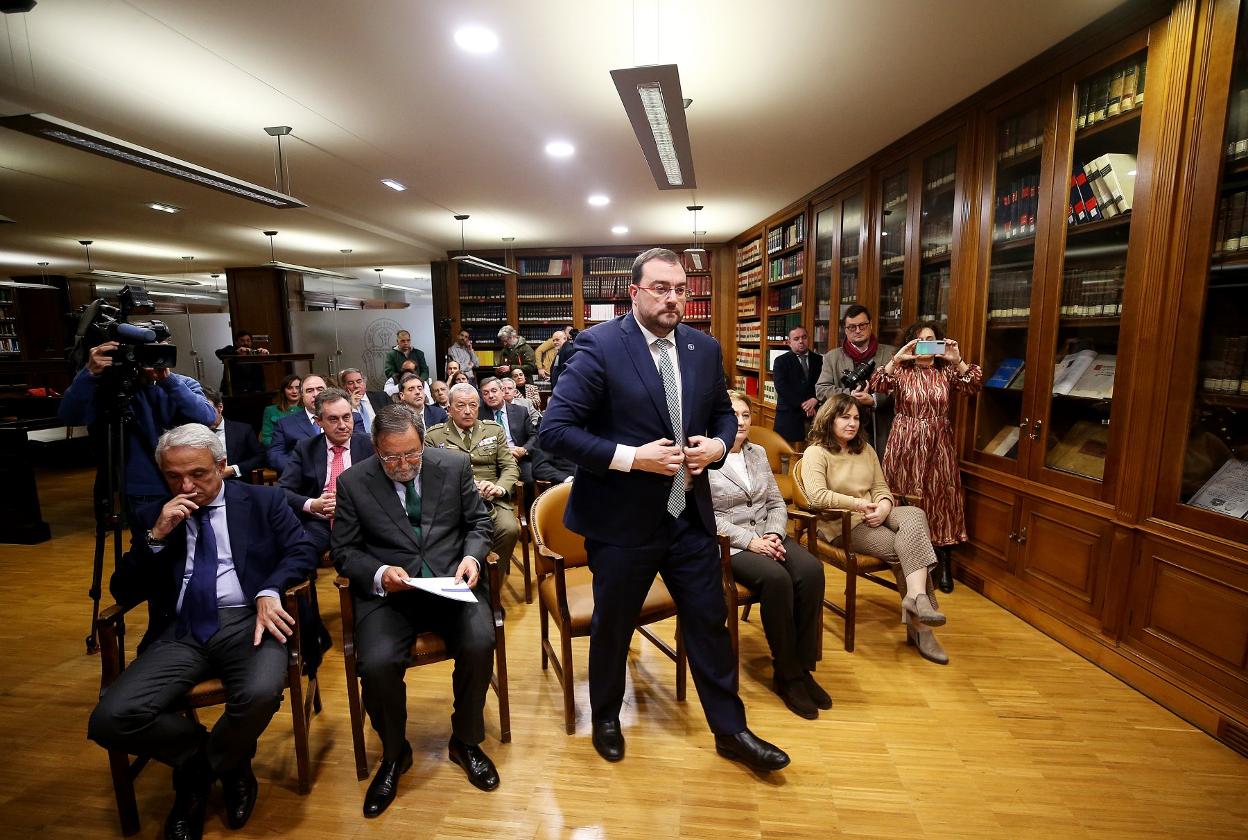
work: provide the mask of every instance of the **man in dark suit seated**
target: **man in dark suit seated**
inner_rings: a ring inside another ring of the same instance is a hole
[[[576,468],[576,464],[566,457],[552,453],[540,448],[532,451],[533,467],[533,476],[536,481],[544,481],[554,484],[572,481]]]
[[[360,415],[362,422],[360,430],[367,434],[377,411],[391,403],[391,399],[384,392],[367,389],[368,381],[364,374],[357,368],[346,368],[338,375],[338,385],[349,394],[353,407]]]
[[[293,618],[282,609],[281,592],[309,575],[316,564],[312,545],[278,489],[222,480],[227,455],[216,434],[204,425],[187,423],[161,435],[155,455],[173,498],[138,510],[135,540],[113,575],[109,588],[119,604],[149,603],[149,624],[136,658],[104,693],[89,720],[88,737],[102,746],[137,755],[149,755],[172,766],[176,799],[165,825],[166,838],[200,838],[212,782],[221,778],[229,827],[240,828],[248,821],[258,792],[251,764],[258,738],[278,708],[283,694],[287,653],[284,646],[293,629]],[[188,689],[213,675],[225,682],[226,709],[210,731],[183,714],[181,704]]]
[[[241,478],[250,484],[252,471],[265,467],[265,452],[261,447],[256,432],[249,424],[224,418],[223,414],[224,408],[222,395],[213,388],[203,387],[204,397],[212,403],[216,412],[216,421],[209,426],[225,446],[227,461],[227,467],[224,475],[225,479]]]
[[[470,461],[464,454],[425,446],[419,417],[405,406],[393,405],[380,411],[373,430],[376,455],[339,477],[331,551],[340,573],[350,579],[356,619],[355,634],[365,710],[383,745],[383,757],[364,798],[364,816],[378,817],[395,798],[399,778],[412,764],[412,749],[405,736],[407,712],[404,678],[412,643],[419,632],[432,630],[442,636],[454,658],[452,732],[448,748],[450,759],[464,768],[472,785],[488,791],[499,786],[498,772],[479,746],[484,739],[484,704],[492,670],[495,637],[484,562],[490,549],[492,522],[475,484]],[[417,577],[452,577],[476,591],[475,603],[452,601],[411,587],[404,581]]]
[[[317,395],[328,387],[324,378],[315,374],[309,374],[303,378],[301,386],[301,395],[304,411],[282,417],[275,425],[271,443],[267,451],[268,464],[280,476],[286,467],[291,452],[299,441],[319,435],[322,431],[315,417],[315,400]],[[364,428],[364,422],[357,411],[352,419],[360,428]]]
[[[424,429],[429,429],[436,425],[446,422],[449,416],[447,411],[440,406],[428,404],[425,394],[424,383],[416,373],[402,374],[399,383],[399,397],[401,402],[421,414],[424,424]]]
[[[509,449],[519,468],[521,477],[530,499],[533,481],[532,462],[529,450],[536,448],[537,420],[526,406],[506,403],[503,381],[493,376],[482,380],[480,390],[485,407],[482,411],[482,418],[492,419],[503,427]]]

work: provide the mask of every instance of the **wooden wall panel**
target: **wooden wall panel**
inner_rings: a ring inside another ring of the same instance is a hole
[[[1091,616],[1099,617],[1105,572],[1110,562],[1113,527],[1102,519],[1035,499],[1027,499],[1024,503],[1020,520],[1019,539],[1025,547],[1017,573],[1029,584],[1038,588]]]
[[[1005,572],[1009,571],[1010,534],[1015,530],[1014,521],[1015,494],[995,485],[976,481],[968,481],[965,488],[966,524],[970,541],[967,554]]]

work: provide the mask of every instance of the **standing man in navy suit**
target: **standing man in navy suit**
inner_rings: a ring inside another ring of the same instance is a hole
[[[797,443],[805,440],[808,425],[818,406],[818,401],[815,394],[815,385],[821,373],[823,357],[810,351],[808,333],[804,327],[798,326],[789,331],[787,341],[790,351],[780,355],[773,364],[773,380],[777,395],[776,415],[773,429],[789,443]]]
[[[607,761],[622,760],[625,748],[618,715],[624,698],[628,647],[638,615],[656,573],[660,573],[676,603],[695,683],[719,753],[763,772],[787,767],[789,756],[747,730],[744,708],[734,685],[736,663],[727,629],[713,508],[706,469],[721,466],[736,434],[736,419],[728,398],[720,346],[711,336],[681,325],[689,286],[678,256],[667,249],[652,249],[637,256],[632,269],[632,312],[578,334],[576,355],[568,362],[545,414],[540,434],[540,447],[579,465],[564,520],[570,529],[584,536],[593,577],[594,611],[591,628],[589,671],[594,746]]]
[[[299,441],[319,435],[322,430],[316,419],[315,412],[315,402],[317,395],[327,388],[325,379],[319,375],[309,374],[303,378],[301,386],[301,395],[304,411],[284,416],[275,424],[272,439],[267,453],[269,466],[280,476],[286,467],[292,450]],[[353,420],[361,428],[365,427],[358,411],[353,414]]]

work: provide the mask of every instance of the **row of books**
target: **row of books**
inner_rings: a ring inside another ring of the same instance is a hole
[[[735,390],[741,391],[752,397],[758,395],[758,377],[755,375],[749,375],[738,373],[733,376],[733,386]]]
[[[1142,106],[1144,99],[1147,61],[1141,56],[1116,65],[1091,78],[1080,83],[1078,90],[1077,128],[1082,129],[1119,114]]]
[[[756,343],[760,341],[761,335],[761,321],[756,320],[738,322],[736,329],[736,340],[739,342],[745,342]]]
[[[1248,336],[1219,336],[1211,339],[1209,347],[1210,356],[1201,360],[1201,391],[1219,394],[1241,394],[1248,395]]]
[[[558,322],[565,324],[572,323],[572,303],[530,303],[519,305],[519,317],[521,321],[543,321],[551,323]]]
[[[1030,308],[1032,285],[1032,273],[1030,269],[1022,270],[1015,269],[1007,270],[992,269],[989,282],[987,318],[992,321],[1027,319],[1030,315]]]
[[[712,317],[712,301],[703,299],[701,300],[690,300],[686,302],[684,316],[687,319],[708,319]]]
[[[778,311],[782,309],[792,309],[801,307],[802,303],[804,284],[797,284],[790,286],[770,290],[768,296],[768,311]]]
[[[777,394],[774,382],[770,380],[766,380],[763,384],[763,399],[764,401],[773,405],[777,403]]]
[[[688,276],[686,281],[688,289],[688,294],[693,297],[708,296],[712,295],[712,278],[709,276]]]
[[[496,343],[498,329],[506,320],[498,320],[489,325],[474,324],[466,321],[461,317],[461,328],[467,331],[479,356],[481,345],[491,345]]]
[[[761,350],[757,347],[738,346],[736,350],[736,364],[748,368],[758,368],[761,361]]]
[[[584,317],[586,321],[606,321],[627,314],[631,309],[631,302],[584,304]]]
[[[901,209],[908,202],[908,174],[904,171],[885,180],[883,186],[883,209],[887,215]]]
[[[848,274],[843,271],[840,280],[840,298],[839,302],[842,304],[852,304],[857,302],[858,290],[858,275],[855,270],[852,274]]]
[[[1062,298],[1058,314],[1063,318],[1104,317],[1121,315],[1125,273],[1125,264],[1097,269],[1069,268],[1064,270]]]
[[[571,299],[573,292],[571,279],[566,280],[522,281],[517,284],[517,299],[521,300],[541,298],[560,297]]]
[[[924,219],[922,225],[921,258],[926,259],[932,259],[949,255],[951,251],[953,236],[953,220],[951,207],[950,212],[937,218],[930,216]]]
[[[21,353],[21,348],[20,341],[16,338],[0,338],[0,353]]]
[[[1040,192],[1040,175],[1029,175],[1015,179],[998,189],[994,217],[993,240],[997,242],[1035,235]]]
[[[919,320],[943,321],[947,319],[951,284],[951,269],[947,266],[942,266],[939,270],[926,273],[920,276],[920,290],[918,306]]]
[[[1215,257],[1243,250],[1248,250],[1248,190],[1241,190],[1222,197],[1219,207],[1218,219],[1214,245]]]
[[[1101,213],[1097,197],[1088,183],[1087,176],[1082,166],[1075,164],[1071,178],[1068,205],[1068,225],[1073,226],[1084,223],[1101,220]]]
[[[1077,169],[1072,182],[1072,198],[1068,222],[1074,224],[1096,221],[1098,209],[1100,218],[1109,219],[1132,211],[1137,164],[1135,155],[1110,153],[1102,155],[1082,165],[1082,173],[1086,179],[1086,189]],[[1081,217],[1073,190],[1078,187],[1085,215]]]
[[[461,305],[460,320],[466,323],[493,323],[500,327],[507,322],[507,308],[505,302],[496,302],[492,303],[467,303]]]
[[[626,273],[631,275],[632,266],[635,256],[594,256],[587,261],[587,271],[592,274],[615,274]]]
[[[806,217],[803,213],[780,227],[769,229],[767,237],[767,252],[770,254],[801,243],[805,240]]]
[[[785,257],[773,259],[769,262],[769,282],[778,282],[801,275],[804,269],[804,249]]]
[[[782,344],[787,341],[789,332],[797,327],[802,326],[801,313],[793,313],[788,315],[770,316],[767,321],[767,342]]]
[[[1227,129],[1227,137],[1226,158],[1231,161],[1237,161],[1248,157],[1248,88],[1244,88],[1233,93]]]
[[[534,257],[525,257],[518,260],[518,271],[521,276],[556,276],[571,274],[571,257],[556,258]]]
[[[743,292],[758,288],[762,286],[763,270],[761,264],[738,273],[737,286],[738,292]]]
[[[738,268],[761,260],[762,254],[762,241],[761,237],[738,248],[737,253],[737,264]]]
[[[469,283],[461,283],[459,287],[459,300],[464,301],[491,301],[500,299],[505,296],[505,287],[502,280],[489,280],[487,281],[476,281]]]
[[[881,296],[879,317],[883,320],[899,324],[902,314],[903,286],[899,283],[887,286],[883,289]]]
[[[706,321],[694,323],[690,323],[689,326],[700,331],[713,336],[711,325],[708,318]]]
[[[629,297],[628,288],[631,282],[631,275],[626,276],[586,277],[582,280],[583,298],[625,298]]]
[[[759,315],[759,298],[756,296],[748,296],[750,297],[738,298],[737,303],[737,314],[738,318],[745,317],[751,317]]]
[[[924,161],[923,187],[925,191],[935,190],[952,183],[956,175],[956,145],[933,155]]]
[[[985,388],[1018,390],[1022,389],[1024,379],[1023,374],[1025,363],[1024,359],[1020,358],[1009,357],[1002,360],[993,373],[983,383]]]
[[[1003,120],[998,124],[997,159],[1002,160],[1025,154],[1042,144],[1045,125],[1041,110],[1037,108],[1029,111],[1022,115]]]
[[[460,262],[455,264],[457,267],[457,276],[461,278],[470,278],[474,277],[495,278],[499,278],[499,272],[468,263]]]

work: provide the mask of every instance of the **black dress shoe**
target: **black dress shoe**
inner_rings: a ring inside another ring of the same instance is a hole
[[[373,818],[382,814],[396,797],[399,777],[412,766],[412,751],[410,745],[406,743],[398,760],[388,761],[383,758],[375,775],[367,790],[362,812],[366,818]]]
[[[809,696],[816,706],[822,710],[830,710],[833,706],[832,698],[828,694],[816,681],[813,676],[813,673],[806,671],[801,678]]]
[[[249,760],[232,771],[221,775],[223,797],[226,808],[226,823],[232,829],[242,828],[247,822],[254,808],[257,796],[258,785]]]
[[[448,745],[449,758],[456,764],[464,769],[471,784],[484,791],[492,791],[500,785],[500,778],[492,760],[476,745],[469,745],[452,736]]]
[[[209,797],[210,787],[177,790],[175,802],[166,820],[164,834],[165,840],[198,840],[202,837],[204,821]]]
[[[810,720],[818,719],[818,708],[809,694],[803,680],[799,678],[787,680],[777,675],[773,677],[773,689],[781,698],[790,711],[802,718]]]
[[[600,755],[609,762],[617,762],[623,759],[625,751],[625,743],[619,720],[611,720],[609,721],[593,721],[592,726],[592,741],[595,748]]]
[[[790,758],[783,750],[757,737],[747,729],[734,735],[715,735],[716,750],[721,756],[734,760],[740,761],[757,772],[764,773],[785,768],[790,762]]]

